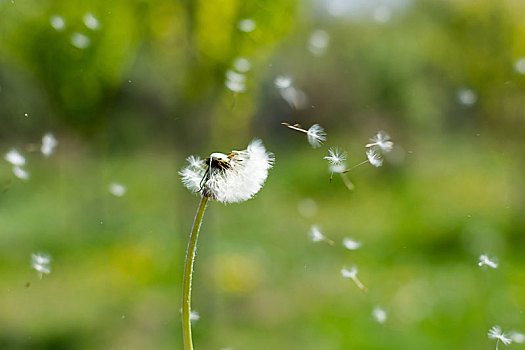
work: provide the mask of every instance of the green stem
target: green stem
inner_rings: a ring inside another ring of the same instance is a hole
[[[191,309],[191,289],[193,268],[197,244],[197,241],[200,228],[205,210],[209,197],[203,196],[195,217],[188,245],[185,264],[182,299],[182,322],[183,334],[184,350],[193,350],[191,331],[190,311]]]

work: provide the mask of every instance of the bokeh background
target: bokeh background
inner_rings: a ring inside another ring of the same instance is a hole
[[[182,187],[178,174],[187,156],[242,149],[254,138],[261,138],[277,158],[266,184],[255,199],[236,205],[209,204],[201,232],[194,278],[193,307],[201,317],[193,326],[196,349],[415,349],[494,349],[495,343],[487,338],[488,328],[500,324],[505,331],[525,332],[525,180],[525,2],[517,0],[358,0],[264,1],[220,0],[82,0],[0,0],[0,10],[0,345],[0,349],[181,349],[180,294],[186,244],[199,198]],[[379,129],[389,133],[396,145],[380,169],[365,164],[349,173],[356,190],[349,191],[337,175],[331,184],[325,156],[332,145],[347,151],[349,166],[365,159],[364,146]],[[327,130],[328,140],[320,149],[311,149],[304,135],[279,125],[284,121],[309,126],[317,122]],[[26,157],[29,180],[17,179],[2,155],[15,148]],[[30,265],[31,253],[50,253],[52,273],[40,279]],[[52,132],[60,144],[48,159],[38,151],[43,134]],[[367,294],[340,275],[341,267],[356,265]],[[335,246],[309,240],[308,230],[316,223]],[[498,258],[498,269],[477,267],[478,255],[485,253]],[[347,236],[364,243],[360,250],[348,251],[340,243]],[[387,311],[387,320],[380,324],[371,313],[377,306]],[[116,181],[128,190],[120,197],[110,193],[109,186]],[[290,77],[290,87],[276,86],[277,77]],[[509,349],[525,346],[513,343]]]

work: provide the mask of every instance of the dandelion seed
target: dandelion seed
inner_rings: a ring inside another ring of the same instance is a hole
[[[88,47],[90,45],[90,41],[89,37],[83,34],[79,33],[73,33],[71,37],[71,44],[76,47],[80,49],[84,49]]]
[[[48,255],[40,253],[36,254],[32,254],[31,257],[31,264],[34,270],[35,269],[39,274],[39,278],[41,279],[44,273],[45,274],[50,274],[51,270],[50,266],[51,258],[49,255]]]
[[[343,241],[343,245],[346,249],[351,250],[355,250],[359,249],[362,245],[362,243],[360,242],[358,242],[349,238],[344,238]]]
[[[228,89],[234,92],[243,92],[247,89],[245,84],[246,80],[246,76],[243,74],[238,73],[232,70],[228,70],[226,73],[226,79],[225,84]]]
[[[329,156],[325,156],[323,159],[327,160],[332,166],[339,166],[343,164],[343,163],[346,159],[346,152],[339,153],[341,152],[336,148],[330,148],[329,151]]]
[[[243,57],[239,57],[234,60],[233,65],[234,69],[242,73],[248,72],[251,68],[251,64],[249,60]]]
[[[394,142],[390,141],[390,136],[383,131],[379,131],[374,137],[370,138],[371,143],[365,145],[366,148],[370,148],[376,146],[383,152],[387,153],[391,151],[393,147],[393,143]]]
[[[481,256],[480,254],[478,265],[480,267],[485,266],[485,265],[495,269],[496,267],[497,269],[498,265],[495,261],[494,258],[490,259],[489,258],[487,255],[483,254]]]
[[[309,234],[310,239],[314,242],[318,242],[323,241],[329,244],[330,245],[334,245],[333,241],[329,239],[322,233],[317,225],[312,225],[310,229]]]
[[[16,177],[23,180],[28,180],[30,176],[29,172],[16,165],[14,165],[12,169],[13,172]]]
[[[290,123],[282,122],[281,124],[291,129],[302,132],[307,134],[308,143],[309,142],[313,148],[319,148],[323,141],[326,141],[326,134],[323,128],[317,124],[312,125],[307,131],[298,124],[291,125]]]
[[[475,104],[477,100],[477,96],[475,92],[469,89],[462,89],[458,90],[457,95],[459,102],[465,106],[469,107]]]
[[[92,29],[90,30],[95,30],[99,29],[100,25],[100,24],[97,18],[91,13],[86,13],[83,17],[83,21],[87,28]]]
[[[27,118],[29,118],[29,114],[28,113],[24,113],[24,116]]]
[[[508,337],[504,332],[503,334],[501,327],[499,326],[494,326],[488,331],[488,335],[489,339],[497,340],[496,345],[496,350],[498,350],[498,345],[500,341],[505,345],[509,345],[512,341],[512,339]]]
[[[195,322],[199,320],[200,318],[200,316],[198,312],[196,311],[191,310],[190,313],[190,320],[191,322]]]
[[[525,74],[525,57],[521,57],[523,58],[519,58],[515,63],[514,67],[517,73],[522,74],[522,75]]]
[[[353,281],[357,286],[361,290],[366,292],[368,290],[367,289],[361,282],[357,277],[357,273],[358,273],[357,267],[353,266],[350,270],[345,267],[344,266],[341,270],[341,274],[344,278],[353,280]]]
[[[517,343],[521,344],[525,343],[525,334],[524,334],[517,332],[512,332],[509,334],[512,341]]]
[[[379,307],[375,307],[372,312],[372,314],[375,320],[380,323],[382,324],[386,322],[387,318],[387,314],[386,311]]]
[[[308,102],[308,98],[305,92],[292,86],[286,88],[280,89],[280,95],[292,108],[297,109],[304,109]]]
[[[13,149],[6,153],[4,159],[10,163],[15,166],[22,166],[25,164],[26,160],[16,149]]]
[[[292,82],[292,78],[288,76],[277,76],[274,81],[275,86],[279,89],[285,89],[291,86]]]
[[[64,18],[58,15],[54,15],[50,17],[50,23],[53,28],[58,31],[60,31],[64,29],[66,24],[66,22]]]
[[[58,142],[54,136],[51,133],[47,133],[43,136],[42,141],[41,150],[42,154],[46,157],[48,157],[53,153],[55,148],[58,144]]]
[[[381,156],[375,149],[376,148],[369,148],[366,152],[367,157],[370,164],[376,167],[378,167],[382,166],[383,162],[383,160]]]
[[[254,20],[250,19],[244,19],[240,21],[239,21],[237,25],[238,29],[244,32],[251,32],[256,28],[256,24]]]
[[[313,148],[318,148],[321,146],[322,142],[326,141],[326,134],[324,130],[320,125],[316,124],[314,124],[308,129],[307,134],[308,141]]]
[[[125,195],[127,191],[127,188],[123,185],[119,183],[113,182],[109,185],[109,192],[113,195],[117,197],[121,197]]]
[[[308,50],[313,54],[317,56],[323,55],[326,51],[328,47],[330,41],[330,37],[328,33],[323,30],[315,30],[310,36],[308,42]]]
[[[189,190],[200,193],[204,196],[209,197],[219,202],[228,203],[242,202],[251,198],[260,190],[268,175],[268,170],[273,166],[274,158],[272,153],[267,152],[261,141],[256,139],[249,144],[246,150],[240,151],[233,151],[229,154],[213,153],[205,160],[201,161],[196,157],[189,157],[188,160],[189,165],[179,172],[183,183]]]

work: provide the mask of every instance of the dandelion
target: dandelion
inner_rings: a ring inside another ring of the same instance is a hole
[[[15,166],[22,166],[26,163],[25,157],[22,156],[16,149],[12,149],[5,155],[4,159],[10,163]]]
[[[366,151],[366,153],[367,157],[370,164],[376,167],[378,167],[382,166],[383,162],[382,156],[373,148],[371,148]]]
[[[350,270],[345,267],[344,266],[341,270],[341,274],[344,278],[353,280],[357,287],[363,291],[367,292],[367,289],[361,282],[357,277],[357,273],[358,273],[357,267],[353,266]]]
[[[108,189],[111,194],[117,197],[121,197],[125,195],[127,191],[127,188],[123,185],[119,183],[114,182],[110,183],[110,184]]]
[[[480,267],[484,266],[488,266],[494,269],[498,267],[497,261],[496,263],[494,259],[495,258],[489,259],[489,257],[487,255],[483,254],[481,256],[480,254],[478,265]]]
[[[343,241],[343,245],[346,249],[351,250],[355,250],[359,249],[362,245],[362,243],[360,242],[358,242],[350,238],[344,238]]]
[[[380,323],[382,324],[386,322],[387,318],[387,314],[385,310],[379,307],[375,307],[372,312],[372,314],[375,320]]]
[[[498,350],[498,345],[500,341],[505,345],[509,345],[512,341],[512,339],[502,332],[502,330],[500,326],[494,326],[488,331],[488,335],[489,339],[492,339],[497,340],[496,345],[496,350]]]
[[[320,230],[318,226],[316,225],[312,225],[309,232],[309,236],[310,238],[313,242],[317,242],[324,241],[330,245],[334,245],[334,242],[326,237],[324,235]]]
[[[371,143],[365,145],[366,148],[370,148],[375,146],[379,147],[382,152],[387,153],[391,151],[393,147],[393,143],[394,142],[390,141],[390,136],[383,131],[379,131],[374,137],[370,138]]]
[[[48,255],[40,253],[36,254],[32,254],[31,257],[31,264],[34,270],[35,269],[39,274],[39,278],[41,279],[44,273],[45,274],[50,274],[51,270],[50,266],[51,258],[49,255]]]
[[[46,157],[48,157],[53,153],[55,148],[58,144],[58,142],[54,136],[51,133],[47,133],[43,136],[42,141],[41,150],[42,154]]]
[[[274,81],[274,85],[279,89],[285,89],[291,86],[292,82],[292,78],[288,76],[284,76],[280,75],[282,76],[277,76]]]
[[[253,197],[262,187],[268,175],[268,170],[273,166],[274,158],[273,153],[267,152],[261,140],[255,139],[248,146],[246,150],[238,151],[233,151],[227,154],[219,153],[213,153],[202,161],[199,157],[191,156],[187,158],[189,164],[179,172],[183,185],[193,192],[200,193],[201,201],[194,222],[189,241],[186,257],[183,283],[182,314],[184,350],[189,350],[193,349],[191,333],[191,289],[193,269],[198,235],[207,203],[209,199],[215,200],[224,203],[233,203],[245,201]]]
[[[331,165],[336,166],[341,165],[346,159],[346,152],[339,153],[341,152],[336,148],[330,148],[329,151],[329,156],[325,156],[323,159],[327,160]]]
[[[308,141],[313,148],[318,148],[321,146],[322,142],[326,141],[326,134],[324,130],[320,125],[316,124],[312,125],[308,130],[303,129],[299,124],[292,125],[283,121],[281,124],[291,129],[299,131],[307,134]]]

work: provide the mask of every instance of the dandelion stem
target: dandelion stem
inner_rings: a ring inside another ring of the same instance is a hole
[[[281,124],[288,127],[288,128],[299,131],[304,133],[308,133],[308,131],[304,129],[298,127],[294,125],[290,125],[289,123],[283,122]]]
[[[191,309],[191,294],[192,276],[198,236],[204,213],[209,197],[203,196],[197,211],[194,221],[187,250],[184,274],[182,300],[182,320],[183,336],[184,350],[193,350],[191,331],[190,311]]]
[[[350,168],[345,170],[345,171],[342,172],[342,174],[346,173],[357,167],[366,163],[370,161],[368,160],[366,160],[362,162],[355,165]]]

